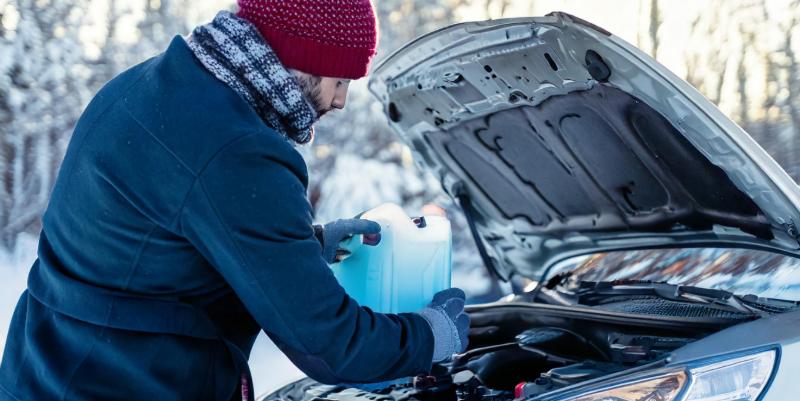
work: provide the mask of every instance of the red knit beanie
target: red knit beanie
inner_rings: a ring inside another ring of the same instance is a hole
[[[370,0],[238,0],[239,10],[237,15],[253,23],[259,30],[284,66],[318,76],[340,78],[357,79],[367,75],[370,62],[376,51],[377,39],[377,24]]]

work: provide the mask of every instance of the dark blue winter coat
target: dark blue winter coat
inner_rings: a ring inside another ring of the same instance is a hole
[[[266,126],[246,102],[202,67],[179,36],[174,39],[165,53],[136,66],[109,82],[95,97],[78,121],[44,217],[37,259],[13,316],[0,370],[0,400],[229,400],[238,390],[241,372],[236,353],[248,355],[259,330],[264,330],[300,368],[316,380],[360,382],[385,380],[430,370],[433,340],[429,325],[417,314],[383,315],[361,307],[344,293],[321,256],[321,246],[314,235],[311,209],[306,196],[307,172],[303,159],[288,141]]]

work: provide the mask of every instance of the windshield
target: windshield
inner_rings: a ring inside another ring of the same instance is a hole
[[[725,290],[740,295],[752,294],[764,297],[791,300],[800,300],[800,260],[790,257],[768,252],[739,249],[704,248],[641,250],[609,252],[571,258],[559,263],[553,270],[553,275],[572,271],[573,279],[584,281],[642,280]]]

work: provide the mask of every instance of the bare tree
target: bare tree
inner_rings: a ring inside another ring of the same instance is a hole
[[[124,62],[123,51],[116,40],[118,22],[125,14],[121,12],[118,0],[108,0],[108,11],[105,20],[105,34],[102,40],[101,50],[98,58],[94,60],[86,59],[85,63],[91,67],[93,71],[89,84],[91,88],[96,88],[111,79],[119,70]]]
[[[738,115],[739,124],[747,130],[750,126],[750,99],[748,95],[748,80],[749,76],[747,63],[750,45],[755,42],[755,34],[749,30],[743,24],[739,26],[739,34],[743,39],[740,44],[739,54],[736,71],[737,83],[737,92],[739,100]]]
[[[722,98],[730,61],[731,47],[730,27],[732,16],[738,9],[727,2],[720,0],[715,0],[710,8],[716,12],[703,13],[693,20],[690,29],[690,43],[696,45],[687,47],[685,57],[687,72],[687,80],[700,90],[715,104],[719,104]]]
[[[794,13],[784,29],[785,38],[782,50],[786,60],[786,86],[788,94],[785,102],[785,106],[790,122],[792,129],[792,140],[795,141],[800,137],[800,60],[798,60],[794,50],[795,43],[794,36],[800,22],[800,17],[797,10],[800,5],[800,0],[792,2]]]
[[[83,71],[79,68],[82,62],[82,46],[78,35],[86,4],[82,1],[53,0],[46,2],[31,0],[19,0],[9,4],[19,16],[19,22],[11,29],[5,30],[0,45],[0,53],[7,58],[0,71],[0,119],[2,123],[0,127],[0,247],[10,249],[14,247],[19,233],[26,231],[38,231],[39,219],[47,203],[64,150],[65,143],[87,98]]]
[[[661,15],[658,4],[658,0],[651,0],[650,6],[649,27],[649,34],[651,45],[651,56],[656,59],[658,55],[659,43],[659,35],[658,35],[660,27],[663,21]]]
[[[685,80],[695,87],[702,91],[704,86],[701,69],[701,56],[699,52],[693,52],[687,51],[684,55],[684,59],[686,71]],[[701,15],[697,15],[690,24],[690,37],[695,35],[700,29]]]
[[[493,18],[502,18],[505,14],[508,7],[512,2],[509,0],[485,0],[484,6],[486,18],[492,19]],[[496,7],[499,12],[496,16],[493,16],[492,9]]]
[[[760,123],[760,128],[756,131],[761,135],[769,135],[773,123],[772,118],[773,112],[776,108],[778,104],[778,98],[779,76],[780,75],[778,63],[775,61],[772,48],[757,48],[763,63],[764,73],[763,78],[764,96],[761,104],[761,108],[763,116]],[[770,21],[771,17],[768,9],[766,0],[760,0],[760,13],[762,21]]]

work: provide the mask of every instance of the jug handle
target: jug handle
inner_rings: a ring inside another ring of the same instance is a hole
[[[340,242],[337,252],[338,255],[338,250],[342,250],[346,251],[346,254],[334,263],[338,263],[350,256],[360,248],[364,246],[377,246],[381,241],[381,237],[380,233],[372,234],[354,235]]]

